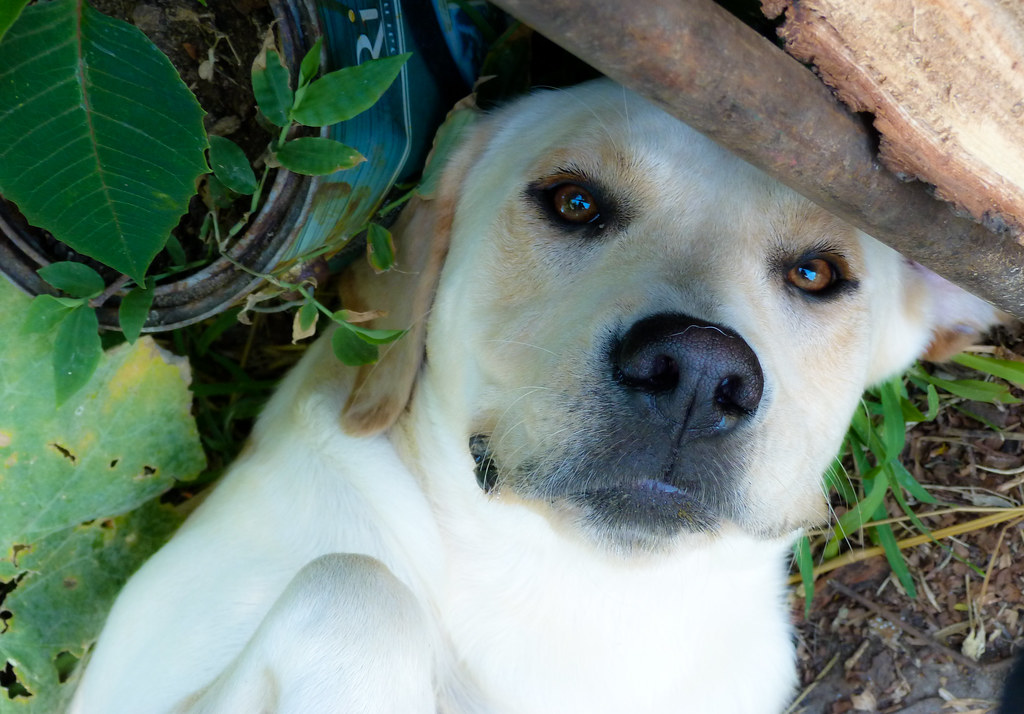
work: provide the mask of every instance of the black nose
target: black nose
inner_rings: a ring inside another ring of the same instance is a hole
[[[681,314],[657,314],[635,323],[627,332],[611,355],[617,381],[626,388],[641,409],[653,409],[668,420],[682,424],[691,432],[720,433],[730,430],[755,412],[761,400],[764,386],[762,370],[755,354],[745,341],[731,330]]]

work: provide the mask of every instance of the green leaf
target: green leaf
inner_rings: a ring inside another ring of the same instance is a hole
[[[835,531],[825,549],[826,557],[833,557],[837,551],[839,541],[844,538],[862,528],[882,502],[888,489],[888,483],[885,477],[878,477],[883,468],[877,467],[864,477],[864,482],[868,491],[865,497],[839,518],[836,524]]]
[[[385,228],[377,224],[371,223],[367,230],[367,258],[374,271],[378,273],[387,271],[394,265],[395,257],[395,252],[392,234]]]
[[[7,31],[14,23],[18,18],[27,4],[29,0],[4,0],[0,5],[0,41],[3,38]]]
[[[952,361],[972,369],[990,374],[1013,383],[1019,386],[1024,386],[1024,363],[1011,360],[1000,359],[967,353],[962,353],[953,357]]]
[[[479,112],[472,109],[458,109],[452,111],[438,130],[435,136],[432,151],[428,162],[425,168],[420,182],[416,189],[418,196],[433,197],[436,191],[440,176],[450,157],[479,116]]]
[[[27,7],[0,45],[0,85],[3,89],[3,105],[0,109],[0,193],[16,204],[30,224],[49,230],[59,240],[141,283],[147,267],[187,208],[199,175],[208,171],[203,154],[206,144],[200,107],[167,58],[136,28],[105,16],[77,0],[56,0]]]
[[[921,503],[935,504],[939,501],[928,492],[906,468],[897,460],[887,464],[887,469],[891,469],[891,472],[897,484],[909,493]],[[896,493],[896,487],[892,490]]]
[[[378,345],[387,344],[396,340],[403,336],[407,330],[377,329],[366,328],[347,322],[347,311],[342,310],[334,313],[332,317],[338,323],[356,334],[364,341],[369,343]]]
[[[874,534],[879,542],[883,547],[886,557],[892,569],[907,593],[912,598],[917,598],[916,586],[902,553],[898,547],[897,540],[890,525],[884,524],[873,527]]]
[[[794,545],[794,556],[797,563],[804,589],[805,607],[805,616],[809,618],[814,591],[813,560],[809,541],[806,535],[802,535]]]
[[[4,609],[12,614],[0,640],[0,662],[13,662],[16,679],[33,696],[11,700],[0,698],[0,711],[46,714],[65,711],[76,680],[62,681],[63,653],[81,659],[99,632],[112,602],[129,575],[165,542],[182,519],[169,507],[152,500],[142,508],[127,515],[100,519],[37,539],[18,540],[18,544],[29,547],[19,553],[15,589],[4,599]],[[0,549],[9,552],[11,543],[2,543]]]
[[[313,327],[319,314],[316,304],[312,302],[306,302],[300,309],[298,314],[299,325],[302,330],[308,330]]]
[[[313,79],[318,72],[320,67],[320,58],[322,43],[322,38],[318,38],[314,44],[306,53],[300,63],[300,75],[299,82],[300,86],[305,86]]]
[[[901,453],[905,443],[905,436],[906,426],[901,405],[899,391],[900,383],[897,378],[880,385],[880,393],[883,412],[883,442],[885,453],[887,459],[897,459]]]
[[[827,486],[830,490],[834,489],[846,504],[853,504],[856,500],[856,494],[844,467],[841,460],[835,459],[826,472],[825,477]]]
[[[351,325],[344,323],[339,325],[332,335],[331,340],[333,351],[337,358],[344,364],[351,366],[356,366],[375,363],[378,357],[378,347],[367,342],[350,329]]]
[[[411,53],[367,61],[360,65],[341,69],[327,74],[309,84],[303,96],[292,111],[292,120],[308,126],[324,126],[348,120],[373,106],[397,77]]]
[[[1021,401],[1013,396],[1005,384],[988,382],[973,379],[947,380],[930,375],[928,379],[932,384],[952,394],[969,400],[997,404],[1015,404]]]
[[[58,406],[62,404],[88,382],[98,365],[102,351],[98,330],[98,319],[94,309],[83,304],[72,311],[60,324],[57,330],[53,359],[56,401]]]
[[[173,266],[180,266],[184,265],[188,262],[186,254],[179,240],[172,234],[165,245],[165,250],[173,262]]]
[[[224,137],[214,135],[209,137],[209,147],[210,165],[216,178],[231,190],[239,194],[250,195],[256,190],[258,184],[254,172],[248,159],[242,149],[232,141]]]
[[[926,421],[931,421],[935,419],[938,413],[940,407],[938,395],[934,385],[928,383],[927,388],[927,398],[928,410],[924,415]]]
[[[273,50],[267,50],[254,61],[251,73],[251,78],[254,95],[261,113],[273,124],[280,127],[288,126],[290,122],[289,114],[293,101],[293,95],[289,83],[289,73],[277,52]]]
[[[296,173],[315,176],[331,174],[339,170],[349,169],[366,160],[364,156],[351,147],[331,139],[320,137],[303,137],[286,142],[276,151],[276,158],[285,168]]]
[[[27,309],[20,333],[26,335],[31,334],[48,333],[70,314],[72,309],[84,303],[84,300],[75,299],[76,304],[72,305],[65,304],[64,299],[45,294],[42,294],[33,298]]]
[[[38,274],[49,284],[76,298],[92,298],[104,291],[105,285],[103,278],[93,269],[85,264],[67,261],[50,264],[37,270]]]
[[[138,339],[148,317],[153,300],[155,291],[153,287],[146,288],[136,287],[127,294],[121,301],[119,308],[119,325],[127,341],[132,344]]]

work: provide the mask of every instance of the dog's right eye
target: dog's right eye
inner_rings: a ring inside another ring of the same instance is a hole
[[[526,193],[550,221],[565,230],[574,233],[583,233],[589,237],[603,231],[610,220],[614,221],[614,208],[599,189],[581,180],[575,172],[560,172],[556,175],[532,184]]]
[[[577,184],[565,183],[547,189],[547,198],[556,216],[561,220],[574,225],[587,225],[599,220],[601,215],[598,203],[588,189]]]

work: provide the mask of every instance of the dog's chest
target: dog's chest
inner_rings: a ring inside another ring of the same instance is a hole
[[[466,547],[452,570],[442,623],[462,672],[455,672],[454,680],[472,681],[490,712],[713,712],[758,713],[780,710],[793,685],[792,650],[787,611],[781,599],[784,544],[753,543],[741,537],[653,564],[614,562],[562,548],[535,549],[521,541],[495,555]]]

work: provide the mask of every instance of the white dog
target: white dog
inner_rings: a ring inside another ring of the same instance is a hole
[[[71,705],[78,714],[182,712],[433,712],[771,714],[782,710],[796,683],[784,574],[794,531],[826,516],[821,481],[865,386],[903,369],[930,346],[941,356],[999,318],[997,312],[803,199],[634,95],[606,81],[536,94],[480,120],[446,168],[437,195],[408,208],[396,229],[401,269],[382,276],[355,274],[344,301],[352,309],[388,308],[378,326],[413,327],[375,366],[343,368],[322,339],[283,383],[235,467],[171,541],[131,579],[114,607]]]

